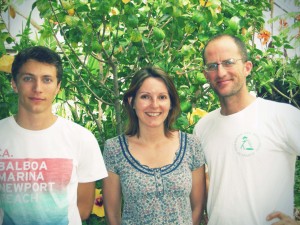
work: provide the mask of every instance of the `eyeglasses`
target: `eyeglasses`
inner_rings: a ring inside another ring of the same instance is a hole
[[[234,66],[238,60],[244,60],[242,59],[237,59],[229,58],[231,59],[224,60],[220,63],[213,63],[207,64],[204,66],[204,70],[207,72],[214,72],[218,70],[218,66],[222,64],[223,68],[225,68],[226,69]]]

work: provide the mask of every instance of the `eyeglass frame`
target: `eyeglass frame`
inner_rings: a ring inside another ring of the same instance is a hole
[[[221,65],[222,65],[224,69],[230,68],[234,66],[235,64],[236,66],[237,61],[241,60],[245,60],[242,58],[238,59],[230,58],[225,60],[224,60],[219,63],[211,63],[204,65],[204,71],[209,73],[210,72],[216,72],[218,70],[218,66]],[[213,66],[215,67],[211,70],[208,70],[207,66]],[[225,63],[229,63],[230,64],[225,64]]]

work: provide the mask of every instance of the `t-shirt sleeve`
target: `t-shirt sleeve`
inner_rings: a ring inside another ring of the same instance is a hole
[[[277,113],[279,113],[278,120],[281,125],[281,129],[284,131],[286,138],[285,136],[286,143],[288,146],[287,150],[292,152],[293,154],[300,155],[300,140],[299,136],[300,132],[300,110],[293,106],[289,105],[286,104],[284,109],[282,106],[282,110]]]
[[[200,140],[199,138],[193,135],[188,135],[188,146],[190,149],[191,157],[190,155],[191,160],[190,165],[190,169],[193,171],[205,164],[205,159],[203,151]]]
[[[117,169],[118,164],[116,163],[117,159],[116,160],[118,153],[117,151],[118,149],[116,145],[118,144],[116,138],[112,138],[114,139],[110,139],[105,142],[104,147],[103,155],[106,166],[108,171],[111,172],[118,174],[118,167]]]
[[[102,155],[99,145],[96,138],[95,137],[90,131],[83,129],[85,130],[82,130],[80,139],[82,140],[80,143],[80,149],[81,149],[79,158],[78,167],[78,179],[80,183],[90,182],[102,179],[108,176],[107,172]]]

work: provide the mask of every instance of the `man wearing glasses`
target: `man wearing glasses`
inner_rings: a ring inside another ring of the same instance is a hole
[[[300,154],[300,111],[294,107],[288,104],[279,103],[255,97],[249,93],[246,83],[246,78],[252,70],[252,62],[248,60],[246,46],[240,39],[234,36],[224,34],[213,37],[205,46],[203,56],[205,66],[204,73],[211,87],[218,95],[221,107],[207,115],[196,124],[194,132],[201,139],[207,163],[209,182],[207,205],[207,209],[209,220],[208,225],[234,225],[299,224],[293,219],[293,203],[294,199],[293,192],[296,156]]]

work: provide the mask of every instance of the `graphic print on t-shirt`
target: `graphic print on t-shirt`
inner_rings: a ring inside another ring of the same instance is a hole
[[[254,155],[258,150],[259,152],[260,144],[260,140],[256,134],[250,132],[246,132],[237,136],[235,140],[235,149],[238,154],[244,156],[250,156]]]
[[[71,159],[51,158],[34,159],[30,158],[20,159],[1,159],[0,164],[0,208],[3,210],[5,222],[5,215],[11,218],[15,224],[54,224],[59,225],[68,224],[68,203],[67,186],[71,179],[73,163]]]

